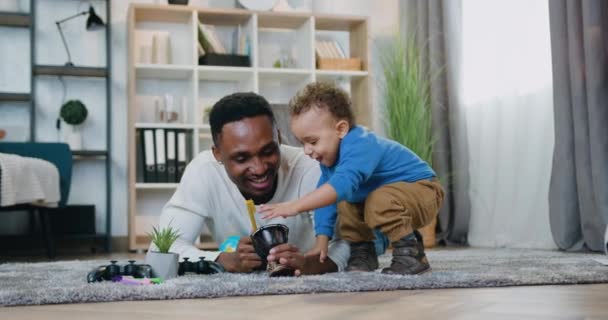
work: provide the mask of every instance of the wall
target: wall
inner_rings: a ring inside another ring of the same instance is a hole
[[[112,235],[117,236],[127,236],[127,144],[126,136],[127,100],[126,96],[127,72],[127,33],[126,18],[130,3],[157,3],[157,1],[133,1],[113,0],[111,13],[112,27],[112,179],[113,186],[112,203]],[[293,6],[324,13],[366,15],[370,17],[371,52],[375,52],[375,43],[390,39],[398,29],[398,0],[368,0],[310,1],[289,1]],[[86,10],[88,2],[74,1],[38,0],[38,13],[45,12],[37,23],[38,63],[61,64],[65,63],[65,54],[54,21],[81,10]],[[29,39],[26,30],[0,28],[0,45],[3,61],[0,65],[0,90],[13,91],[29,91],[29,56],[22,54],[29,51]],[[77,79],[66,82],[68,97],[83,96],[92,116],[87,120],[84,137],[86,149],[104,146],[104,115],[105,93],[102,80]],[[98,209],[96,222],[99,231],[105,225],[103,184],[104,178],[102,161],[89,161],[77,164],[74,174],[74,184],[69,198],[70,203],[95,203]],[[103,45],[104,32],[87,32],[84,28],[85,18],[69,21],[64,29],[74,63],[78,65],[104,66],[105,52]],[[54,125],[62,99],[62,86],[56,77],[45,77],[37,81],[37,103],[38,141],[57,141],[57,132]],[[23,107],[3,104],[0,108],[0,127],[5,127],[18,122],[27,133],[27,113]],[[0,229],[0,233],[11,233],[27,229],[23,219],[14,215]],[[28,10],[27,0],[2,0],[0,11]],[[195,6],[234,7],[236,1],[191,0],[190,4]],[[106,21],[103,0],[91,1],[99,15]],[[371,67],[375,78],[379,73],[378,62],[372,53]],[[373,88],[372,95],[375,110],[381,102],[377,89]],[[375,112],[375,129],[381,129],[381,121]],[[100,192],[90,192],[98,187]]]

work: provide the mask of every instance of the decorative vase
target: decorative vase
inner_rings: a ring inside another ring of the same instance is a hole
[[[64,123],[64,133],[63,138],[64,142],[69,145],[71,150],[81,150],[83,147],[82,138],[82,134],[79,126],[71,125]]]
[[[179,255],[175,253],[163,253],[152,251],[148,251],[145,258],[145,263],[152,267],[153,275],[154,277],[158,277],[166,280],[177,277],[179,264],[178,263]]]

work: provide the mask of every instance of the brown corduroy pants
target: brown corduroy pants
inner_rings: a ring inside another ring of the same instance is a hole
[[[339,231],[342,239],[352,242],[374,241],[373,229],[377,228],[388,237],[391,243],[396,241],[431,222],[438,213],[444,198],[444,190],[436,179],[431,180],[421,180],[413,183],[399,182],[385,185],[371,192],[363,203],[351,203],[344,201],[338,203],[339,223]]]

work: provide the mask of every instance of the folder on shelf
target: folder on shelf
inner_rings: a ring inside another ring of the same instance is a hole
[[[177,177],[176,182],[180,181],[185,169],[187,162],[187,154],[186,147],[187,149],[186,138],[186,131],[181,131],[177,133]]]
[[[175,130],[166,130],[166,152],[167,158],[166,156],[167,162],[167,179],[169,183],[177,182],[177,169],[176,146],[176,134]]]
[[[155,132],[156,166],[157,182],[164,183],[168,182],[167,178],[167,174],[165,146],[165,129],[156,128],[154,134]]]
[[[143,129],[142,136],[143,153],[144,171],[144,182],[149,183],[157,182],[156,169],[155,154],[154,137],[154,133],[152,129]]]
[[[135,134],[135,143],[136,147],[135,154],[136,163],[135,167],[136,173],[135,182],[145,182],[144,177],[145,167],[144,148],[143,137],[143,133],[141,129],[136,129]]]

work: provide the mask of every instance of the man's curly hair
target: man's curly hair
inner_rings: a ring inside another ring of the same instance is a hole
[[[289,102],[290,115],[293,117],[301,114],[309,110],[314,107],[324,109],[330,112],[333,117],[339,120],[346,120],[351,128],[355,126],[355,118],[352,109],[352,104],[347,92],[333,84],[325,82],[314,82],[307,85],[296,94]]]

